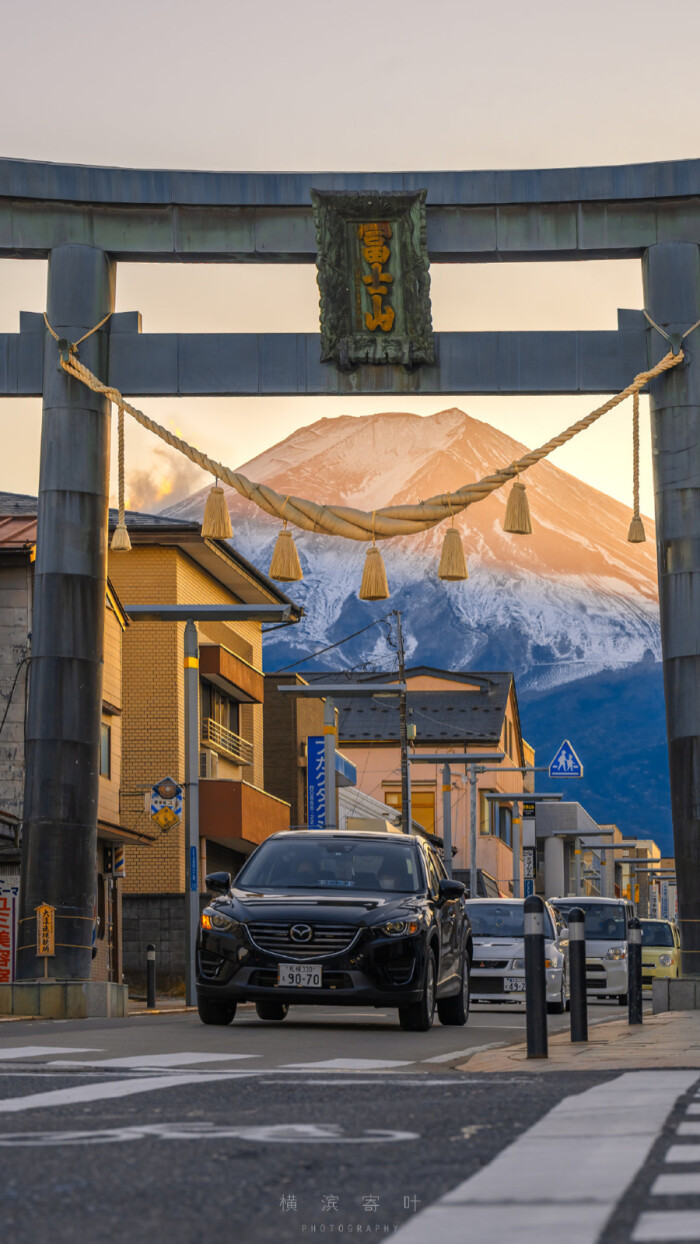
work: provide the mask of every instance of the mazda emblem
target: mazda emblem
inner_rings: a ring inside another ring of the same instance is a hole
[[[312,940],[313,932],[311,926],[304,924],[297,924],[290,927],[290,940],[297,942],[308,942]]]

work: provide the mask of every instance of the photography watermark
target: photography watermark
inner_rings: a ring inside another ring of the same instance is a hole
[[[381,1212],[382,1219],[397,1208],[397,1197],[387,1198],[371,1191],[358,1197],[341,1196],[335,1192],[323,1193],[318,1199],[305,1198],[303,1203],[295,1193],[283,1193],[279,1200],[280,1211],[286,1215],[304,1215],[304,1221],[298,1221],[300,1233],[305,1236],[326,1235],[354,1235],[375,1236],[388,1235],[396,1232],[401,1224],[390,1221],[377,1221]],[[422,1202],[415,1194],[403,1194],[399,1203],[404,1212],[418,1213]]]

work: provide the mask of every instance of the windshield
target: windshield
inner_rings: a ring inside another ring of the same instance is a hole
[[[466,905],[471,922],[473,935],[477,937],[491,937],[509,939],[524,937],[524,906],[522,902],[514,902],[494,903],[476,900],[468,901]],[[549,914],[545,909],[544,922],[544,931],[547,938],[552,940],[554,936]]]
[[[674,947],[674,941],[671,925],[664,921],[657,921],[641,920],[642,934],[642,945],[649,946],[670,947]]]
[[[625,908],[621,905],[594,903],[587,904],[573,899],[569,902],[553,904],[568,921],[568,914],[573,907],[580,907],[584,913],[584,935],[587,940],[616,941],[626,941]]]
[[[416,893],[423,888],[415,847],[407,842],[367,841],[333,838],[326,840],[269,840],[260,847],[235,880],[237,888],[256,890],[277,889],[383,891]]]

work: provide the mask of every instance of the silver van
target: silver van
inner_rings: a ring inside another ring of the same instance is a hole
[[[547,900],[566,920],[572,907],[580,907],[584,913],[584,928],[586,944],[586,974],[587,994],[601,998],[617,998],[619,1005],[628,1005],[628,974],[627,945],[629,921],[634,914],[634,907],[628,900],[616,898],[588,897],[578,898],[570,896],[564,898],[555,897]]]

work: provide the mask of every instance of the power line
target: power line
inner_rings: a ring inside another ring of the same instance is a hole
[[[374,620],[366,626],[355,632],[325,647],[273,672],[279,674],[285,672],[319,656],[326,652],[338,647],[386,620],[392,614],[390,613]]]

